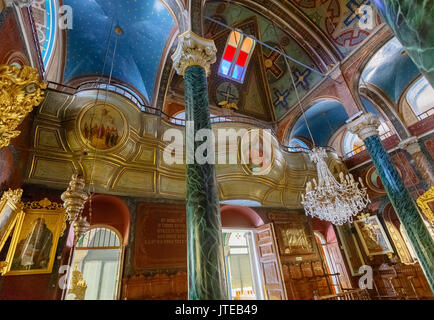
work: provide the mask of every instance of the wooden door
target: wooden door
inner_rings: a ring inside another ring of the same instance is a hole
[[[272,224],[267,224],[258,228],[254,231],[257,251],[259,261],[259,265],[262,272],[263,284],[264,292],[267,300],[286,300],[287,297],[281,269],[280,259],[276,242],[275,237],[274,229]]]
[[[342,287],[347,289],[352,288],[351,282],[348,275],[339,246],[337,242],[334,243],[326,244],[326,248],[328,251],[332,266],[334,269],[331,273],[337,272],[335,273],[339,273],[340,284]]]

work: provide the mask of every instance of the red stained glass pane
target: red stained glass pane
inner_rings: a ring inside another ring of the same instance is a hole
[[[226,60],[231,62],[233,60],[236,50],[236,48],[229,45],[227,45],[225,53],[223,58]]]
[[[248,57],[248,53],[244,52],[245,51],[240,51],[236,64],[242,67],[244,67],[246,63]]]

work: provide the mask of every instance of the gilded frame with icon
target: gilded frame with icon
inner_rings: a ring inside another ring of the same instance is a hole
[[[391,254],[394,252],[389,240],[377,216],[373,215],[374,216],[368,216],[362,219],[355,221],[354,224],[362,244],[365,252],[368,257],[378,255]]]
[[[13,275],[48,274],[52,272],[54,262],[59,238],[63,235],[66,225],[66,220],[67,216],[62,205],[51,201],[46,198],[40,201],[24,203],[23,208],[23,213],[18,218],[6,259],[2,267],[1,273],[6,276]]]

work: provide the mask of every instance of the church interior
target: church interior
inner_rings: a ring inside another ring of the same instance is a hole
[[[434,36],[434,5],[433,1],[383,0],[0,0],[0,300],[432,300],[434,296]]]

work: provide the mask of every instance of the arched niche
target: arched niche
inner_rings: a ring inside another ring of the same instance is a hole
[[[239,206],[233,205],[223,205],[221,209],[221,219],[223,228],[256,228],[265,224],[260,215],[252,209],[248,207]]]
[[[112,227],[118,231],[122,237],[124,246],[128,244],[128,239],[130,223],[130,219],[129,210],[126,204],[119,197],[110,195],[97,194],[92,196],[92,211],[90,217],[89,207],[90,201],[86,202],[83,212],[83,214],[92,225],[107,225]]]
[[[313,218],[312,221],[312,229],[317,232],[321,233],[321,234],[326,242],[327,243],[333,243],[337,242],[337,240],[335,232],[333,228],[333,226],[330,221],[321,220],[317,218]]]

